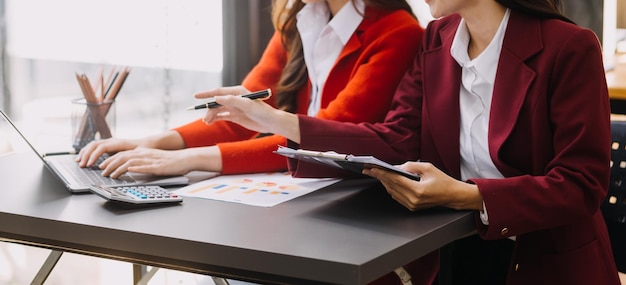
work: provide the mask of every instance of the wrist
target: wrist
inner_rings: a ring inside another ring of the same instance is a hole
[[[455,197],[453,203],[448,207],[458,210],[483,210],[483,200],[477,185],[461,181],[458,181],[453,191]]]
[[[223,168],[221,153],[218,146],[210,146],[206,147],[189,148],[181,150],[184,155],[186,159],[185,161],[189,162],[192,170],[208,171],[213,172],[221,172]]]
[[[186,147],[181,135],[178,132],[173,130],[170,130],[163,133],[151,136],[148,137],[139,141],[138,145],[144,147],[157,149],[170,150],[182,149]]]
[[[298,116],[295,114],[279,110],[275,110],[273,118],[269,124],[270,133],[271,133],[283,136],[292,141],[296,143],[300,143],[300,132]]]

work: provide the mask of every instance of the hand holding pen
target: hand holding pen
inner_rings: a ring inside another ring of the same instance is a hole
[[[264,100],[270,97],[271,95],[271,89],[266,89],[264,90],[263,90],[247,94],[240,95],[241,97],[246,98],[253,100]],[[194,110],[210,108],[215,108],[220,106],[217,102],[216,104],[214,97],[210,97],[208,102],[186,108],[186,110]]]

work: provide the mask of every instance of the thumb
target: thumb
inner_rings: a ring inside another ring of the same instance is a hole
[[[429,167],[433,166],[432,165],[432,164],[424,162],[414,161],[410,161],[398,166],[401,168],[409,172],[421,175],[428,171]]]
[[[206,91],[199,92],[194,94],[195,99],[211,98],[210,97],[226,95],[237,95],[246,94],[250,92],[244,87],[239,85],[240,86],[221,87],[213,89]]]

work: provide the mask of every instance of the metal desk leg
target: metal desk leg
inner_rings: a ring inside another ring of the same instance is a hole
[[[138,285],[147,285],[150,280],[155,274],[159,268],[155,267],[153,267],[148,271],[146,265],[134,264],[133,265],[133,284]]]
[[[218,277],[212,277],[213,281],[214,281],[215,285],[229,285],[229,281],[228,283],[227,279]]]
[[[150,279],[154,276],[156,272],[159,268],[153,267],[147,272],[147,266],[137,264],[133,264],[133,268],[134,282],[135,285],[147,285]],[[229,282],[224,278],[210,276],[215,284],[216,285],[229,285]]]
[[[31,283],[31,285],[39,285],[43,284],[61,257],[63,253],[64,252],[60,251],[52,250],[48,257]]]
[[[133,284],[137,284],[139,283],[143,276],[147,271],[147,267],[144,265],[137,264],[133,264]]]
[[[143,265],[133,264],[133,268],[134,282],[135,285],[147,285],[151,278],[155,275],[159,268],[155,267],[152,267],[148,272],[147,270],[147,266]]]

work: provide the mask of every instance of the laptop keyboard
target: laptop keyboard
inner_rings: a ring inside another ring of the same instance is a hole
[[[72,174],[72,178],[81,184],[87,185],[91,185],[95,184],[100,185],[121,185],[128,184],[136,182],[130,175],[124,174],[119,177],[115,179],[108,177],[104,177],[100,174],[103,172],[97,167],[106,157],[99,158],[97,162],[92,167],[86,168],[81,168],[74,160],[71,156],[67,156],[67,159],[62,159],[63,163],[55,163],[56,166],[64,168],[65,172]]]
[[[99,168],[95,167],[91,168],[69,167],[68,171],[69,170],[75,174],[73,176],[83,184],[92,185],[90,184],[105,185],[115,185],[126,184],[136,182],[129,175],[125,174],[122,175],[116,179],[111,178],[102,176],[101,173],[102,172]]]

